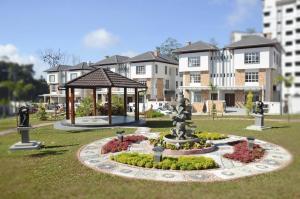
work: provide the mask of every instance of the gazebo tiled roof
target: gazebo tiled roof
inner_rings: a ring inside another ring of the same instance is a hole
[[[123,76],[119,74],[103,68],[99,68],[97,69],[92,71],[72,80],[66,83],[66,87],[83,88],[107,88],[112,87],[131,88],[147,88],[146,85],[142,84],[138,82]]]

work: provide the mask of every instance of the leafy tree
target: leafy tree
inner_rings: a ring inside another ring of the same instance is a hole
[[[43,121],[47,120],[48,117],[47,116],[46,109],[44,105],[40,104],[39,103],[38,112],[37,111],[36,115],[38,119]]]
[[[46,49],[40,52],[40,57],[43,62],[47,64],[51,67],[55,67],[59,65],[64,63],[66,58],[66,53],[61,52],[61,50],[59,49],[56,51],[52,49]]]
[[[247,115],[251,114],[249,113],[252,112],[253,108],[253,94],[250,90],[247,95],[246,105]]]
[[[182,44],[177,41],[176,39],[170,37],[168,38],[158,47],[156,48],[161,51],[160,52],[160,53],[167,56],[171,57],[177,60],[178,60],[177,54],[176,56],[174,53],[171,53],[176,49],[182,47]]]

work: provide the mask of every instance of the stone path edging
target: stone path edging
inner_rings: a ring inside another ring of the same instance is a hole
[[[218,146],[218,150],[207,154],[201,154],[198,156],[204,156],[213,158],[221,167],[216,169],[187,171],[173,170],[149,169],[118,163],[109,159],[110,154],[100,154],[100,150],[103,145],[115,137],[104,138],[93,142],[80,148],[77,154],[79,161],[86,166],[100,172],[111,174],[134,179],[154,180],[158,181],[177,182],[195,181],[196,182],[210,182],[231,180],[244,177],[251,176],[274,171],[286,167],[292,160],[292,156],[286,149],[274,144],[260,140],[255,140],[255,144],[260,144],[266,151],[264,157],[258,161],[252,163],[246,164],[231,160],[223,157],[223,154],[232,152],[233,150],[232,146],[225,144],[228,142],[246,139],[243,137],[231,135],[227,139],[214,141],[212,142]],[[159,134],[150,132],[150,128],[144,127],[137,129],[136,134],[144,135],[150,138],[157,137]],[[136,144],[130,148],[130,151],[138,151],[147,153],[147,151],[143,150],[143,141],[139,144]]]

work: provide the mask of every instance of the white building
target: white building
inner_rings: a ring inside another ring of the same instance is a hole
[[[249,32],[237,31],[233,31],[231,34],[230,42],[232,43],[235,42],[240,41],[243,37],[248,36],[264,36],[263,33],[259,32]]]
[[[294,76],[294,81],[291,87],[287,88],[283,87],[283,91],[282,94],[283,98],[287,98],[288,95],[290,95],[290,102],[289,111],[293,113],[299,113],[300,111],[300,47],[300,0],[263,0],[263,32],[265,37],[273,39],[275,38],[280,41],[285,51],[282,57],[282,75],[286,77],[290,76]]]
[[[59,88],[64,86],[65,83],[78,77],[89,72],[94,69],[87,63],[86,62],[82,62],[82,63],[73,66],[65,65],[61,65],[54,67],[51,68],[45,71],[43,71],[47,73],[46,80],[49,86],[49,93],[41,95],[44,99],[45,102],[54,103],[59,103],[57,104],[65,103],[65,92],[64,90],[60,90]],[[75,100],[77,101],[83,97],[87,96],[88,94],[87,92],[81,89],[77,89],[79,90],[75,90]]]
[[[210,44],[201,41],[193,43],[174,51],[179,55],[179,72],[183,72],[183,84],[182,88],[185,94],[191,101],[195,112],[203,112],[206,101],[211,99],[225,102],[227,106],[242,107],[245,103],[246,96],[249,91],[254,92],[254,100],[260,99],[264,101],[279,101],[279,86],[276,86],[273,81],[280,71],[280,59],[281,47],[278,42],[258,36],[244,36],[240,41],[234,42],[222,49],[220,49]],[[216,86],[217,90],[212,90],[210,85]]]

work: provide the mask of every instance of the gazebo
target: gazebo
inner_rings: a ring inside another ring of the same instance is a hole
[[[93,115],[95,116],[97,115],[96,104],[96,90],[99,88],[107,88],[108,104],[108,124],[112,126],[112,88],[124,88],[124,116],[127,116],[127,88],[135,89],[135,121],[139,121],[139,93],[138,89],[142,89],[144,90],[148,88],[143,84],[123,76],[119,74],[103,68],[99,68],[92,71],[70,81],[65,84],[66,104],[66,120],[71,120],[71,125],[75,125],[75,118],[74,95],[74,89],[93,89]]]

